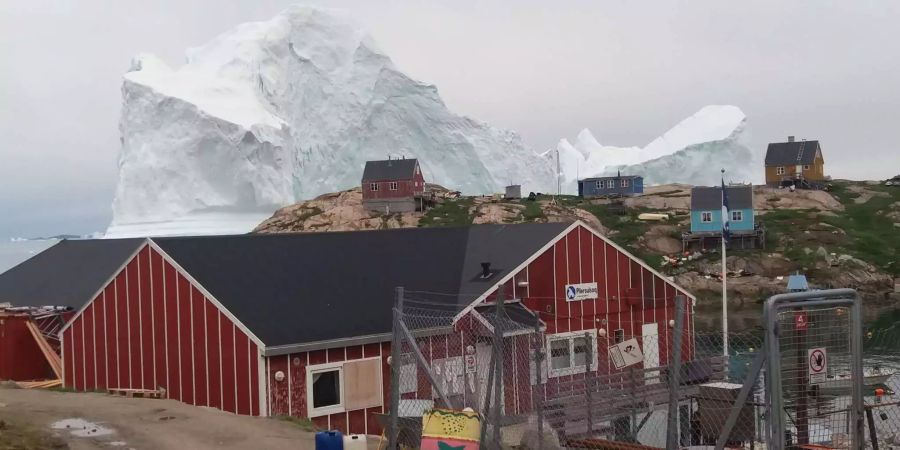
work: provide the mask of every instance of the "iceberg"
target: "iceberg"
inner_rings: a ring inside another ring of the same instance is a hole
[[[526,191],[548,191],[556,182],[551,164],[527,147],[519,135],[449,111],[434,86],[416,81],[399,71],[363,28],[345,12],[298,5],[266,21],[243,24],[186,53],[186,64],[174,69],[152,54],[135,56],[122,84],[121,148],[118,160],[119,175],[107,237],[240,233],[251,230],[280,206],[358,185],[366,161],[406,156],[418,158],[428,181],[470,194],[498,193],[508,183],[521,184]]]
[[[622,147],[602,145],[588,129],[583,129],[572,143],[563,137],[554,150],[548,150],[541,155],[553,164],[559,163],[560,181],[564,193],[576,193],[578,178],[614,175],[618,173],[643,176],[645,185],[680,183],[696,185],[717,185],[722,177],[720,169],[726,169],[725,181],[758,182],[761,177],[756,162],[758,157],[747,144],[746,117],[738,107],[727,105],[710,105],[701,109],[643,147]]]

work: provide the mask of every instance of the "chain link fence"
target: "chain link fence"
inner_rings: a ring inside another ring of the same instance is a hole
[[[397,318],[400,331],[394,339],[398,364],[391,363],[397,383],[397,443],[408,448],[419,448],[424,414],[432,408],[470,409],[481,416],[481,448],[517,447],[531,450],[625,448],[762,448],[772,441],[770,422],[772,402],[765,389],[767,347],[763,330],[729,334],[727,352],[720,333],[698,333],[681,319],[657,324],[633,324],[609,330],[604,322],[591,330],[546,334],[547,313],[538,318],[517,302],[495,302],[472,309],[451,306],[414,292],[405,296]],[[818,445],[830,448],[850,448],[849,397],[845,394],[851,351],[847,308],[804,309],[801,328],[795,311],[781,311],[777,317],[784,416],[786,420],[784,442],[790,445]],[[865,401],[868,429],[866,437],[868,448],[896,448],[900,434],[900,407],[894,394],[900,390],[900,333],[899,327],[868,332],[864,340],[866,368]],[[827,367],[821,380],[809,378],[810,359],[817,347],[826,349]]]

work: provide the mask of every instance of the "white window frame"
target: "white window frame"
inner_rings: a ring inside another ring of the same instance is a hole
[[[701,223],[711,223],[713,222],[712,217],[712,212],[710,211],[702,211],[701,214]]]
[[[587,365],[583,366],[574,366],[575,355],[574,344],[576,338],[584,338],[587,333],[590,337],[590,341],[588,345],[591,347],[591,359],[589,362],[590,370],[594,371],[598,368],[597,341],[597,333],[596,329],[589,329],[580,331],[563,333],[548,335],[546,345],[547,356],[546,361],[549,377],[554,378],[569,375],[583,373],[586,371]],[[570,366],[556,369],[552,367],[552,361],[551,346],[552,342],[562,340],[568,343]]]
[[[341,362],[329,363],[307,366],[306,386],[307,390],[308,414],[310,418],[345,412],[344,404],[345,394],[343,366],[345,362]],[[316,373],[329,372],[336,370],[339,372],[340,398],[339,404],[315,408],[313,398],[313,377]]]
[[[625,188],[629,187],[629,180],[627,179],[622,179],[621,182],[621,187]]]
[[[389,190],[394,191],[398,190],[398,182],[395,181],[391,181],[389,184]]]
[[[776,175],[784,175],[785,173],[785,167],[783,166],[779,166],[777,167],[776,168]]]
[[[615,180],[607,180],[607,188],[611,189],[616,187],[615,184]]]
[[[378,183],[370,183],[370,191],[378,191]]]
[[[597,180],[595,183],[596,188],[599,189],[604,189],[603,185],[603,181],[601,180]]]
[[[811,166],[809,165],[804,165],[803,168],[804,171],[806,171],[810,170]]]
[[[347,391],[345,381],[345,365],[348,364],[374,360],[378,360],[380,366],[383,370],[381,357],[372,357],[353,359],[338,362],[318,364],[307,366],[306,371],[306,393],[308,417],[311,418],[353,411],[361,410],[362,409],[346,410],[346,397]],[[313,408],[313,375],[317,373],[330,371],[339,369],[340,377],[340,403],[337,405],[330,405],[325,407]],[[377,390],[381,407],[384,407],[384,381],[380,372],[377,379],[372,381],[378,383]],[[370,406],[373,408],[378,406]]]
[[[743,220],[743,211],[741,210],[733,210],[735,211],[731,211],[731,222],[742,222]]]

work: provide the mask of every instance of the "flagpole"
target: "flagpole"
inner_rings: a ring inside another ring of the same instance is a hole
[[[723,352],[725,357],[729,356],[728,334],[728,324],[727,320],[728,316],[727,310],[728,306],[727,299],[727,281],[726,258],[726,230],[725,225],[729,219],[726,215],[728,212],[725,207],[726,201],[726,197],[724,181],[724,169],[722,169],[722,202],[723,208],[722,215],[723,232],[722,230],[721,247],[722,261],[721,268],[722,290],[722,318],[723,340]]]

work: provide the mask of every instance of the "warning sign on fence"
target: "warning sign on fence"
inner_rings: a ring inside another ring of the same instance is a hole
[[[827,355],[826,348],[821,347],[819,348],[812,348],[808,350],[808,362],[809,384],[815,384],[826,382],[827,368]]]
[[[609,354],[617,370],[625,367],[640,363],[643,361],[643,355],[636,339],[633,338],[609,347]]]

